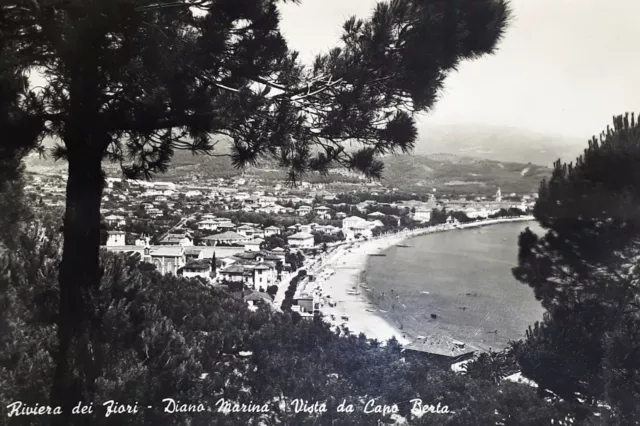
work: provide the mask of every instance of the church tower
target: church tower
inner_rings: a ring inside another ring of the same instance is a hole
[[[495,196],[495,200],[496,202],[500,202],[502,201],[502,197],[500,188],[498,188],[498,189]]]

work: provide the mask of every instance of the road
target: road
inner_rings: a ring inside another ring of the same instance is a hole
[[[175,225],[159,238],[158,241],[160,241],[176,229],[181,228],[184,224],[190,220],[195,220],[195,216],[189,216],[185,218],[183,218]]]

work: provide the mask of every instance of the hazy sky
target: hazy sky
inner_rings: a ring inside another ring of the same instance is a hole
[[[431,113],[420,120],[421,132],[432,125],[471,124],[506,125],[538,132],[586,139],[604,129],[613,115],[627,111],[640,111],[640,51],[639,0],[511,0],[514,18],[497,54],[462,64],[458,72],[449,77],[442,98]],[[282,29],[292,48],[299,50],[303,58],[310,60],[317,53],[324,52],[337,43],[343,22],[350,16],[367,17],[375,4],[376,0],[302,0],[301,5],[282,5]]]

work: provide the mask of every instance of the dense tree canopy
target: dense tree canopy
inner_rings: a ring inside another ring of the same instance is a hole
[[[96,356],[102,364],[101,375],[96,378],[94,415],[85,417],[94,425],[203,425],[274,424],[297,425],[339,425],[394,424],[393,416],[363,413],[365,402],[374,397],[379,404],[398,404],[399,414],[417,425],[477,425],[482,424],[537,425],[564,417],[564,407],[547,402],[526,386],[497,381],[481,366],[471,369],[467,376],[455,374],[446,367],[422,357],[402,354],[397,341],[391,340],[384,346],[363,337],[334,332],[322,320],[295,321],[294,317],[263,307],[251,312],[244,302],[228,293],[202,284],[141,269],[138,258],[105,253],[101,254],[105,271],[92,308],[100,319],[96,334]],[[0,315],[8,321],[0,336],[0,403],[3,407],[18,400],[28,404],[44,403],[54,374],[55,320],[58,292],[56,260],[61,250],[60,236],[44,227],[23,231],[19,250],[4,254],[8,264],[0,279],[9,303]],[[221,398],[231,402],[268,404],[268,413],[232,413],[226,416],[216,410],[215,404]],[[140,407],[154,406],[135,415],[105,417],[102,403],[112,399],[123,403],[137,401]],[[164,414],[162,399],[169,397],[190,404],[202,404],[214,408],[213,412]],[[450,414],[426,414],[420,417],[410,413],[414,397],[430,403],[449,406]],[[296,398],[327,403],[327,413],[294,412],[292,402]],[[11,418],[11,424],[47,425],[50,418],[46,416]],[[336,408],[344,399],[355,406],[354,412],[337,412]]]
[[[536,297],[548,311],[544,322],[530,330],[525,341],[516,345],[523,372],[538,382],[544,388],[575,404],[584,399],[593,411],[605,400],[612,408],[612,412],[606,414],[619,424],[636,424],[640,419],[640,383],[637,377],[637,367],[640,361],[640,341],[636,339],[640,319],[637,263],[640,238],[640,177],[637,166],[640,162],[640,127],[633,114],[614,118],[614,126],[589,142],[589,146],[574,165],[557,162],[550,180],[542,183],[533,214],[547,232],[540,237],[528,229],[520,237],[519,266],[513,270],[517,279],[533,288]],[[616,391],[619,385],[625,391]]]

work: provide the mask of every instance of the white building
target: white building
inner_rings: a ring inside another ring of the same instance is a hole
[[[300,206],[296,211],[296,214],[299,216],[305,216],[311,213],[311,208],[312,207],[303,205],[304,206]]]
[[[195,260],[188,263],[181,269],[180,274],[185,278],[194,278],[198,277],[203,278],[209,282],[213,282],[212,273],[212,266],[210,262],[199,260]]]
[[[205,230],[216,231],[218,228],[219,221],[208,219],[201,221],[197,223],[197,226],[199,230]]]
[[[306,233],[297,233],[288,237],[288,242],[291,247],[306,248],[314,248],[314,236],[310,234]]]
[[[106,246],[108,247],[115,246],[125,246],[125,239],[126,233],[122,231],[109,231],[108,233],[108,237],[106,242]]]
[[[152,247],[149,254],[151,258],[151,262],[155,265],[157,270],[164,275],[177,275],[178,270],[185,265],[184,246],[179,246],[163,247],[161,246],[156,248]]]
[[[266,290],[267,287],[276,283],[277,273],[274,268],[271,267],[266,264],[262,263],[251,267],[253,274],[252,276],[253,280],[253,288],[258,289],[261,287]]]
[[[105,221],[106,221],[108,225],[115,226],[125,226],[126,224],[126,218],[122,216],[116,215],[110,215],[105,217]]]
[[[279,228],[275,226],[271,226],[264,229],[264,236],[267,237],[280,234],[281,231],[280,228]]]
[[[316,216],[321,219],[330,219],[331,217],[330,212],[330,208],[323,206],[319,207],[318,206],[315,210]]]
[[[414,220],[422,222],[428,222],[431,220],[432,210],[427,208],[419,207],[417,209],[416,207],[413,217]]]
[[[261,239],[257,239],[246,242],[245,243],[244,247],[245,251],[251,251],[255,252],[260,251],[260,245],[265,241]]]
[[[305,234],[309,234],[311,233],[313,228],[312,227],[311,225],[301,225],[298,227],[298,231],[301,233]]]

